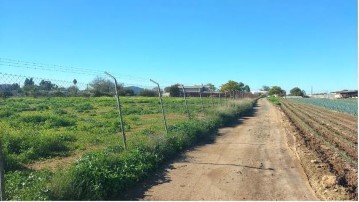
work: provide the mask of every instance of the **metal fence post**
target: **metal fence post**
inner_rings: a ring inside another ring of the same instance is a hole
[[[110,74],[106,72],[105,73],[105,74],[112,78],[113,80],[114,78],[115,83],[115,87],[117,102],[117,106],[119,113],[120,125],[122,133],[123,139],[124,148],[127,149],[126,139],[126,135],[125,134],[123,120],[122,116],[121,105],[118,93],[117,86],[117,81],[115,77]]]
[[[157,84],[158,88],[158,91],[160,103],[163,117],[163,120],[165,128],[166,134],[168,134],[168,131],[166,118],[163,105],[162,97],[160,88],[159,83],[155,82],[154,80],[150,79],[150,81],[156,84]]]
[[[221,103],[221,92],[219,92],[219,106]]]
[[[211,90],[211,96],[212,106],[214,106],[214,101],[213,94],[213,90]]]
[[[5,193],[5,180],[4,163],[4,159],[2,147],[2,143],[0,139],[0,201],[4,201],[6,200]]]
[[[185,90],[183,85],[182,84],[182,88],[184,96],[185,103],[187,114],[188,114],[188,118],[191,119],[190,113],[188,107],[186,96]]]
[[[202,89],[200,89],[199,92],[201,103],[202,111],[204,114],[204,108],[202,96],[202,91],[201,93]],[[202,83],[202,87],[203,89],[203,85]]]

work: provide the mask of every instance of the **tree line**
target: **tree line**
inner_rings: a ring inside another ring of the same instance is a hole
[[[66,96],[82,96],[87,97],[91,96],[95,97],[104,96],[113,96],[115,93],[115,83],[108,79],[101,77],[97,77],[88,84],[85,90],[80,90],[77,85],[78,83],[75,78],[72,83],[69,87],[62,87],[48,80],[41,80],[37,85],[33,78],[26,78],[24,82],[22,88],[18,83],[10,84],[0,84],[0,97],[21,96],[31,96],[35,97],[44,96],[53,96],[57,97]],[[209,83],[205,85],[209,91],[217,91],[224,92],[231,91],[250,92],[250,87],[241,82],[237,82],[229,79],[228,83],[222,84],[218,90],[213,84]],[[121,83],[117,85],[118,94],[121,96],[135,96],[135,95],[151,97],[157,96],[157,87],[152,89],[140,89],[139,92],[135,92],[133,88],[129,87],[126,87]],[[180,94],[180,84],[175,84],[164,88],[164,92],[169,92],[171,97],[178,97]]]
[[[282,87],[277,86],[267,87],[269,86],[264,86],[259,90],[268,92],[268,95],[273,96],[280,96],[282,97],[287,95],[286,91],[281,88]],[[305,91],[300,89],[299,87],[295,87],[291,89],[290,92],[289,96],[300,96],[305,97],[307,96]]]
[[[41,80],[37,85],[32,78],[26,78],[21,88],[18,83],[10,84],[0,84],[0,97],[8,97],[16,95],[25,96],[31,96],[35,97],[40,96],[80,96],[87,97],[91,96],[95,97],[104,96],[113,96],[115,93],[115,83],[108,79],[101,77],[97,77],[88,84],[85,90],[79,90],[77,85],[78,83],[76,79],[73,80],[72,85],[66,88],[57,85],[48,80]],[[205,86],[207,91],[227,92],[236,91],[248,93],[250,92],[250,87],[242,82],[230,80],[223,84],[218,89],[212,84],[208,82]],[[121,96],[133,96],[137,95],[142,96],[153,97],[157,96],[157,87],[152,89],[144,89],[140,88],[136,93],[132,87],[126,87],[121,83],[117,85],[118,94]],[[268,93],[268,95],[285,96],[287,95],[286,91],[278,86],[269,87],[264,85],[260,90]],[[181,90],[179,83],[164,88],[164,92],[168,92],[170,97],[176,97],[180,96]],[[298,87],[295,87],[290,90],[290,96],[306,96],[306,92]]]

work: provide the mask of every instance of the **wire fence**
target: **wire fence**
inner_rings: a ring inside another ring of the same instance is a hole
[[[136,77],[132,77],[134,84],[122,83],[120,77],[110,75],[112,74],[92,70],[86,72],[94,78],[91,82],[78,82],[75,74],[82,74],[85,69],[56,66],[0,58],[0,67],[11,67],[30,68],[37,71],[50,71],[58,73],[65,72],[74,74],[73,79],[63,80],[45,78],[0,72],[0,120],[3,124],[2,135],[36,133],[55,136],[58,134],[71,136],[76,143],[67,143],[76,145],[80,144],[83,150],[98,144],[103,145],[112,144],[116,134],[122,133],[123,146],[126,150],[126,136],[138,133],[149,135],[153,135],[157,133],[166,133],[177,124],[189,120],[202,120],[216,107],[228,105],[230,100],[257,97],[257,95],[236,91],[221,92],[212,90],[206,86],[187,86],[179,83],[174,90],[168,86],[162,87],[161,83],[153,80]],[[1,192],[0,199],[5,201],[4,174],[4,162],[0,162],[0,187]],[[54,155],[54,151],[47,152],[42,151],[40,155],[28,156],[32,162],[42,158],[47,158]],[[13,152],[11,148],[7,148],[6,153],[26,156],[26,150]],[[4,154],[0,151],[0,161],[4,161]],[[41,138],[46,135],[39,135],[33,138]],[[19,163],[27,163],[26,159]],[[60,74],[57,78],[64,78]],[[70,149],[66,145],[62,148]],[[116,102],[113,97],[118,98]],[[76,135],[70,134],[68,130]]]
[[[118,104],[117,108],[124,107],[123,112],[125,115],[134,114],[148,115],[149,114],[162,114],[164,120],[166,111],[174,116],[169,116],[169,123],[176,122],[170,118],[175,117],[175,121],[184,117],[193,118],[203,118],[206,112],[216,106],[223,105],[229,100],[257,97],[259,95],[237,91],[230,91],[224,92],[214,91],[208,86],[199,85],[195,86],[191,86],[180,84],[173,85],[178,88],[171,92],[170,86],[165,87],[161,87],[159,83],[151,79],[146,80],[147,85],[139,84],[131,84],[117,83],[116,77],[104,72],[100,76],[96,75],[92,81],[88,83],[78,82],[77,79],[69,80],[62,80],[12,74],[0,72],[0,97],[5,98],[17,98],[26,97],[39,98],[62,97],[70,99],[77,98],[114,97],[112,96],[121,97],[123,104]],[[147,97],[147,100],[139,99],[141,97]],[[182,98],[173,100],[172,97]],[[64,67],[60,69],[66,70]],[[0,66],[2,65],[0,59]],[[121,102],[119,98],[118,102]],[[124,131],[124,128],[120,130]]]
[[[38,98],[61,97],[73,98],[80,97],[88,98],[103,97],[112,97],[117,95],[124,99],[125,109],[131,101],[131,98],[146,97],[150,97],[154,98],[159,96],[159,98],[162,103],[161,107],[166,107],[168,111],[175,113],[178,112],[185,113],[189,118],[191,113],[203,112],[213,107],[222,104],[231,99],[250,98],[258,96],[250,93],[246,93],[238,91],[232,91],[224,92],[214,91],[205,86],[201,85],[193,86],[177,85],[177,91],[173,96],[168,90],[169,86],[167,86],[167,91],[155,81],[148,79],[147,85],[139,84],[127,84],[119,83],[115,84],[113,77],[107,78],[104,76],[97,76],[89,83],[78,82],[75,78],[71,81],[43,78],[31,76],[27,76],[0,72],[0,97],[5,98],[12,98],[29,97]],[[158,110],[159,105],[149,102],[143,101],[140,106],[130,106],[130,111],[136,111],[136,108],[140,108],[143,111],[149,111],[152,113],[161,113]],[[187,104],[182,109],[178,107],[178,101],[174,101],[171,97],[183,98],[183,104]],[[141,112],[147,114],[150,112]]]

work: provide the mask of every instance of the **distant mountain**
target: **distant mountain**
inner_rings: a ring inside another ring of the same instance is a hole
[[[133,90],[135,95],[139,95],[141,91],[145,90],[144,89],[139,87],[133,86],[128,86],[130,87],[125,87]]]

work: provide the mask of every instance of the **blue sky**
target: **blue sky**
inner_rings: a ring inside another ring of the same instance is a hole
[[[212,83],[218,87],[230,80],[246,83],[255,91],[265,85],[271,86],[278,85],[288,91],[296,85],[310,93],[311,85],[316,92],[358,88],[357,0],[351,0],[131,0],[21,0],[0,0],[0,58],[11,59],[95,70],[100,74],[105,71],[115,74],[121,82],[146,86],[153,85],[146,80],[151,78],[166,86],[179,82],[187,85]],[[90,82],[95,75],[87,75],[30,69],[0,65],[0,72],[45,78],[67,80],[72,81],[74,77],[80,82]]]

